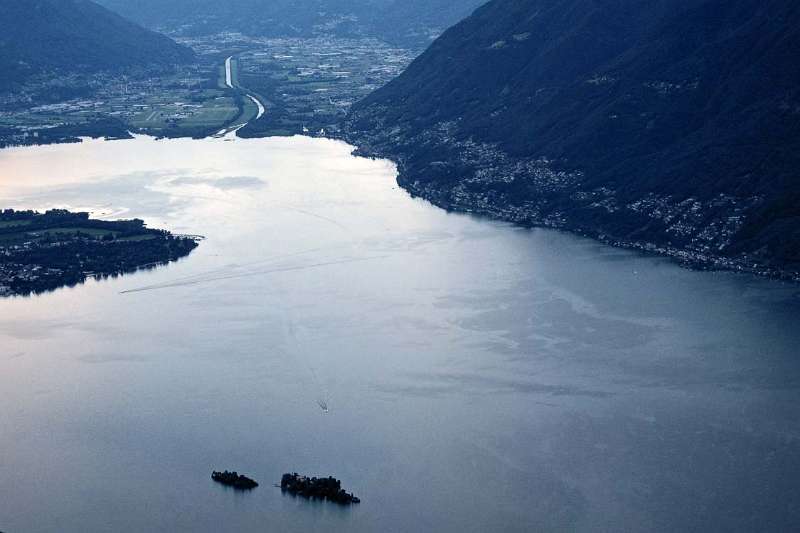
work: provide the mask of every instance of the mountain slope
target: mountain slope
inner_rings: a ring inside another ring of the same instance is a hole
[[[405,46],[428,46],[432,33],[438,33],[467,15],[486,0],[226,0],[98,0],[104,5],[149,27],[179,29],[190,34],[211,34],[224,31],[240,32],[252,35],[283,36],[306,36],[316,34],[333,34],[341,36],[366,36],[382,38]]]
[[[171,64],[192,60],[193,52],[164,36],[145,29],[88,0],[0,0],[0,84],[19,81],[29,75],[45,70],[58,70],[67,72],[99,70],[150,64]]]
[[[354,107],[347,124],[350,139],[372,153],[392,156],[401,163],[403,185],[445,207],[485,213],[526,224],[554,226],[598,236],[612,242],[669,253],[697,263],[771,270],[800,272],[800,60],[800,4],[786,0],[494,0],[440,37],[404,74]]]

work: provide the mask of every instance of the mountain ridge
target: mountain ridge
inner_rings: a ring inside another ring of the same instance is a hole
[[[306,0],[299,2],[292,0],[229,0],[225,2],[214,0],[176,0],[166,3],[161,0],[98,0],[105,6],[148,27],[155,28],[167,27],[188,35],[210,34],[226,31],[255,35],[278,37],[304,37],[323,34],[334,34],[347,37],[376,37],[398,45],[418,47],[430,44],[433,32],[438,33],[466,16],[485,0]]]
[[[3,73],[0,84],[8,86],[22,81],[29,76],[49,70],[57,70],[65,72],[108,70],[134,66],[171,64],[191,61],[195,54],[189,49],[176,43],[167,37],[141,27],[89,0],[30,0],[23,2],[11,0],[0,0],[0,68]]]
[[[800,270],[800,187],[796,169],[800,167],[800,69],[800,7],[784,1],[728,0],[627,1],[611,0],[493,0],[446,32],[399,77],[354,106],[346,123],[347,137],[366,153],[391,157],[399,162],[402,184],[411,191],[449,209],[481,213],[524,224],[556,227],[598,237],[608,242],[665,253],[699,265],[749,269],[794,277]]]

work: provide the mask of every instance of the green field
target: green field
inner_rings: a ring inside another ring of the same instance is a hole
[[[219,67],[218,72],[218,87],[221,89],[227,89],[226,80],[226,71],[224,63],[223,65]]]
[[[118,242],[138,242],[156,239],[157,235],[148,234],[146,235],[141,235],[129,237],[126,237],[118,239]]]
[[[60,227],[33,231],[29,232],[23,231],[0,234],[0,243],[10,244],[9,243],[35,242],[41,240],[46,233],[52,236],[61,235],[61,236],[74,235],[80,233],[94,237],[103,237],[109,235],[116,236],[121,232],[92,228],[70,227]],[[7,222],[2,223],[4,228],[14,228],[18,226],[22,226],[32,223],[26,220],[27,224],[19,224],[9,227]]]
[[[233,98],[220,96],[213,97],[209,94],[209,99],[204,101],[201,107],[190,107],[178,105],[174,103],[165,103],[152,109],[144,110],[133,117],[130,122],[133,127],[150,130],[158,130],[175,127],[198,128],[204,128],[221,127],[232,120],[240,112]]]
[[[22,227],[27,226],[31,224],[31,220],[25,220],[15,221],[0,221],[0,229],[6,229],[11,228]]]
[[[107,235],[116,235],[120,232],[93,228],[71,227],[60,227],[58,228],[54,228],[38,231],[31,234],[40,235],[47,233],[53,235],[60,234],[67,235],[81,233],[92,236],[103,237]]]

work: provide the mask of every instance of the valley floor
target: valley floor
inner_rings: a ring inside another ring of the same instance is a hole
[[[394,47],[372,38],[352,39],[329,37],[286,39],[269,39],[227,33],[180,40],[197,52],[197,62],[191,65],[120,73],[105,72],[90,76],[68,76],[52,73],[30,82],[20,91],[0,95],[0,147],[78,141],[80,137],[123,138],[135,133],[164,137],[207,137],[227,128],[250,123],[239,134],[246,137],[304,134],[323,135],[336,132],[350,105],[399,74],[414,57],[415,51]],[[260,120],[268,111],[270,119]]]

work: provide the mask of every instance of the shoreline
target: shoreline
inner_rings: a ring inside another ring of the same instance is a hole
[[[758,265],[751,266],[742,259],[707,254],[691,250],[667,246],[661,246],[655,243],[646,241],[628,241],[614,238],[601,231],[582,227],[550,223],[545,220],[520,219],[502,210],[480,205],[465,206],[440,200],[432,195],[425,194],[424,189],[417,189],[401,178],[399,173],[397,183],[413,197],[422,199],[450,213],[456,213],[476,216],[498,221],[507,222],[523,228],[535,228],[559,231],[590,239],[605,245],[638,252],[648,256],[667,258],[685,268],[696,271],[713,272],[730,272],[778,281],[800,283],[800,273],[789,270]]]
[[[422,199],[450,213],[466,214],[509,223],[525,228],[537,228],[561,231],[594,240],[605,245],[638,252],[650,256],[668,258],[684,268],[697,271],[720,272],[730,272],[778,281],[800,283],[800,273],[792,270],[755,263],[739,258],[705,253],[683,248],[662,245],[648,241],[631,241],[615,238],[602,231],[560,221],[556,222],[524,216],[498,206],[473,202],[456,203],[447,199],[447,191],[431,188],[415,187],[402,168],[401,158],[389,153],[369,150],[359,143],[358,138],[345,135],[326,136],[329,140],[344,141],[351,145],[355,156],[392,161],[398,168],[396,183],[413,197]],[[6,149],[78,143],[88,140],[129,140],[139,136],[149,137],[158,140],[167,138],[200,140],[214,138],[218,135],[193,136],[189,134],[169,137],[153,135],[145,132],[130,132],[128,137],[98,135],[58,141],[13,145],[0,147],[0,152]],[[291,137],[296,136],[264,135],[253,138]],[[239,138],[246,139],[251,137],[239,137],[237,131],[232,132]]]
[[[174,235],[168,231],[148,228],[141,219],[110,221],[90,218],[88,213],[55,209],[44,212],[3,209],[0,213],[0,257],[0,297],[26,296],[45,293],[64,287],[81,284],[90,279],[102,279],[155,268],[184,258],[199,246],[200,236]]]
[[[355,147],[354,155],[376,159],[388,159],[397,165],[397,184],[414,198],[420,198],[450,213],[466,214],[509,223],[525,228],[536,228],[560,231],[590,239],[608,246],[637,252],[649,256],[666,258],[689,270],[708,272],[729,272],[753,276],[757,278],[794,283],[800,283],[800,272],[756,262],[744,258],[716,255],[684,248],[659,244],[651,241],[630,241],[614,237],[601,230],[580,226],[563,219],[549,220],[545,217],[534,217],[531,212],[514,211],[511,206],[500,206],[489,203],[482,197],[482,202],[461,198],[457,202],[450,199],[450,191],[435,187],[422,187],[415,185],[405,169],[402,154],[371,148],[358,135],[346,134],[340,138]]]

